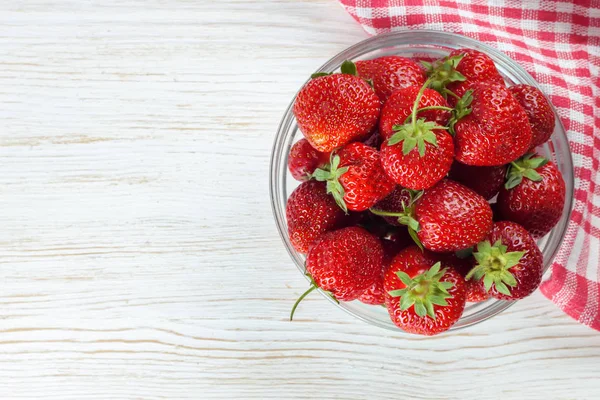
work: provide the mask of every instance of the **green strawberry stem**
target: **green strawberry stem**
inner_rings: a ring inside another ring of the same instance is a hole
[[[398,222],[403,225],[407,226],[409,235],[418,247],[424,252],[424,248],[417,234],[420,230],[420,226],[418,222],[415,218],[415,203],[420,198],[424,191],[410,191],[410,200],[408,205],[402,203],[403,211],[401,212],[390,212],[373,208],[368,209],[370,212],[376,215],[386,217],[396,217]]]
[[[310,287],[300,296],[294,304],[290,314],[290,321],[294,320],[293,319],[294,314],[297,307],[304,298],[313,291],[318,288],[317,284],[309,273],[305,273],[305,274],[309,279],[311,283]],[[327,291],[324,291],[328,296],[332,298],[335,302],[339,304],[339,302],[333,295],[333,294]]]
[[[423,95],[425,90],[433,80],[432,78],[428,78],[422,86],[417,94],[415,101],[414,101],[411,115],[411,119],[413,130],[416,131],[417,110],[421,99]]]
[[[348,167],[339,168],[340,161],[340,157],[332,152],[330,159],[330,163],[321,168],[317,168],[310,177],[320,181],[327,182],[326,186],[328,194],[331,194],[338,205],[347,215],[348,213],[347,205],[344,200],[345,191],[339,180],[342,175],[348,171]]]
[[[470,106],[473,100],[473,95],[472,97],[473,90],[469,89],[464,93],[463,97],[458,100],[454,109],[452,112],[452,116],[449,121],[449,126],[450,132],[453,136],[455,133],[455,124],[460,120],[471,113],[472,109]]]
[[[442,92],[442,94],[446,94],[450,95],[458,100],[460,100],[460,96],[459,96],[450,90],[446,88],[444,88]]]
[[[424,107],[417,110],[417,113],[422,111],[433,110],[438,110],[453,111],[454,109],[449,107],[441,106],[426,106],[428,107]]]
[[[448,306],[447,300],[454,297],[447,291],[453,287],[453,283],[440,281],[447,269],[441,269],[441,263],[437,262],[427,271],[412,278],[402,270],[395,273],[405,286],[405,288],[388,292],[393,297],[400,297],[400,310],[406,310],[413,306],[416,314],[420,317],[428,316],[435,320],[435,306]]]
[[[290,321],[292,321],[296,309],[300,302],[309,294],[316,289],[317,289],[317,286],[313,283],[309,288],[309,289],[304,292],[296,301],[294,304],[290,314]]]
[[[433,78],[429,78],[422,86],[419,91],[413,104],[412,111],[402,125],[396,125],[392,127],[394,134],[387,142],[388,147],[394,145],[403,141],[402,152],[405,155],[409,154],[416,146],[420,157],[425,156],[426,142],[437,147],[437,138],[433,130],[436,129],[448,129],[438,125],[434,122],[429,122],[424,119],[417,119],[418,107],[425,90],[431,82]],[[430,106],[434,108],[439,106]],[[411,121],[407,122],[410,117]],[[426,106],[422,110],[427,108]]]
[[[485,290],[489,292],[493,284],[498,292],[510,296],[511,293],[507,286],[513,287],[517,285],[517,281],[509,270],[518,264],[525,253],[524,251],[511,252],[507,252],[507,246],[503,245],[501,240],[497,240],[493,245],[488,241],[483,241],[477,245],[477,252],[472,253],[478,264],[467,274],[466,279],[474,279],[478,281],[483,278]]]
[[[534,157],[535,153],[529,153],[515,161],[511,162],[507,171],[506,178],[505,188],[509,190],[517,186],[522,182],[523,178],[526,178],[532,181],[537,182],[541,181],[544,178],[535,170],[545,165],[550,161],[548,159],[541,157]]]
[[[449,83],[460,81],[465,81],[466,79],[461,73],[456,70],[457,67],[464,56],[464,54],[460,54],[452,57],[446,57],[433,63],[422,62],[426,69],[427,75],[431,80],[430,87],[433,89],[444,95],[444,90]]]

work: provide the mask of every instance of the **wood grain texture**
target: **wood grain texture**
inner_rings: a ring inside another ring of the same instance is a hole
[[[0,2],[0,399],[8,399],[336,399],[463,399],[467,398],[598,399],[599,393],[600,334],[572,321],[537,293],[496,318],[469,329],[433,338],[409,337],[369,326],[336,309],[319,296],[311,296],[299,307],[295,323],[286,321],[292,302],[306,287],[279,240],[271,214],[267,178],[270,150],[277,124],[291,98],[310,72],[341,50],[366,36],[334,0],[290,1],[171,1],[31,1]]]

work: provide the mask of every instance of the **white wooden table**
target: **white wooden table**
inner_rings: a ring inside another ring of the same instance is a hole
[[[334,0],[256,1],[228,0],[2,1],[0,7],[0,399],[279,399],[302,398],[338,399],[466,399],[526,398],[597,399],[600,395],[600,334],[571,320],[538,293],[497,317],[470,329],[433,338],[409,337],[369,326],[336,309],[318,295],[310,296],[299,309],[294,323],[287,320],[290,307],[307,286],[286,253],[276,231],[269,204],[268,167],[271,146],[279,119],[291,98],[310,72],[336,53],[367,36]]]

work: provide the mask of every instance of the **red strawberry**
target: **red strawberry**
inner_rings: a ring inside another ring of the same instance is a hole
[[[542,157],[535,156],[531,153],[512,163],[509,167],[507,184],[500,192],[498,199],[498,210],[501,218],[516,222],[524,227],[535,237],[541,237],[548,233],[557,223],[561,218],[565,201],[565,184],[562,176],[555,164]]]
[[[475,82],[487,82],[493,84],[504,86],[504,81],[497,69],[492,59],[486,54],[473,49],[458,49],[450,52],[449,57],[463,55],[455,70],[464,76],[465,80],[450,83],[446,88],[455,93],[458,97],[462,97],[471,84]]]
[[[384,284],[384,289],[386,293],[386,305],[391,318],[395,325],[407,332],[425,335],[433,335],[448,330],[461,316],[465,306],[466,296],[465,282],[462,276],[453,268],[436,261],[430,254],[421,252],[415,245],[401,251],[394,259],[385,275]]]
[[[470,189],[456,182],[446,179],[424,193],[421,198],[417,201],[415,209],[415,218],[418,222],[418,237],[425,248],[438,252],[445,252],[456,251],[470,247],[480,242],[488,233],[492,225],[492,210],[485,199]]]
[[[423,95],[427,90],[425,84],[417,94],[413,104],[410,120],[400,125],[393,126],[394,134],[381,147],[383,167],[388,176],[396,183],[406,188],[416,190],[429,188],[447,175],[453,160],[454,146],[451,136],[441,127],[434,122],[428,122],[423,119],[417,119],[418,111],[418,106]],[[396,92],[401,93],[409,88]],[[402,141],[402,146],[398,145]],[[437,110],[438,106],[434,106]]]
[[[328,163],[330,157],[330,153],[322,153],[314,149],[306,139],[301,139],[292,146],[288,159],[288,168],[295,180],[304,181],[310,179],[310,175],[318,168]]]
[[[373,128],[376,124],[380,113],[380,101],[370,85],[361,78],[349,73],[356,73],[356,68],[351,62],[343,63],[342,69],[343,73],[316,77],[308,82],[299,92],[294,103],[293,111],[300,129],[304,135],[315,149],[322,152],[329,152],[348,143],[365,137]]]
[[[298,299],[293,308],[290,316],[291,320],[295,310],[300,301],[309,293],[318,287],[330,293],[335,300],[342,301],[349,301],[357,299],[377,278],[381,273],[383,258],[383,250],[379,241],[376,237],[360,227],[349,227],[323,234],[311,247],[306,260],[306,271],[313,281],[312,286]]]
[[[365,304],[374,305],[383,305],[385,302],[385,292],[383,286],[385,273],[389,267],[392,259],[403,249],[411,244],[412,242],[405,227],[388,227],[389,231],[384,237],[380,238],[384,253],[382,273],[371,286],[366,291],[362,293],[358,300]]]
[[[478,264],[467,274],[467,279],[473,279],[481,284],[495,298],[506,300],[521,299],[531,294],[540,284],[543,273],[543,257],[532,236],[521,226],[515,223],[507,221],[495,223],[486,240],[478,244],[477,250],[473,254]]]
[[[362,211],[366,210],[385,197],[394,189],[395,185],[387,176],[381,167],[379,151],[362,143],[355,142],[347,145],[332,157],[332,163],[321,169],[317,169],[312,177],[320,181],[327,181],[327,192],[332,194],[337,203],[343,210]]]
[[[549,102],[540,90],[532,86],[522,84],[509,87],[509,91],[513,94],[519,103],[524,109],[528,117],[533,135],[532,142],[530,147],[533,148],[542,144],[548,141],[554,130],[555,124],[555,115]]]
[[[485,54],[473,49],[455,49],[448,56],[431,64],[423,62],[427,69],[427,74],[432,80],[431,87],[447,96],[451,105],[455,105],[457,100],[463,97],[470,85],[477,82],[485,82],[504,86],[504,80],[498,72],[493,60]]]
[[[376,93],[383,103],[395,90],[415,85],[421,86],[425,81],[426,77],[422,68],[412,60],[398,56],[386,56],[375,59],[356,62],[357,71],[359,76],[372,82]]]
[[[458,182],[471,189],[488,200],[492,199],[500,190],[504,183],[507,168],[504,164],[503,166],[479,167],[466,165],[459,162],[454,162],[449,173],[449,178]]]
[[[347,217],[344,213],[337,205],[334,199],[326,193],[326,186],[324,182],[311,181],[303,183],[294,190],[288,199],[286,207],[286,217],[288,225],[288,232],[291,243],[296,250],[302,253],[306,253],[313,242],[324,233],[331,230],[336,229],[344,224]]]
[[[466,258],[461,259],[450,252],[448,255],[440,256],[440,260],[448,265],[453,267],[465,278],[470,271],[475,265],[475,259],[470,255]],[[479,282],[471,279],[472,280],[466,280],[466,302],[481,302],[490,298],[491,296]],[[473,253],[470,250],[469,253]]]
[[[394,127],[402,125],[411,117],[414,105],[422,86],[412,86],[397,91],[392,95],[388,99],[383,106],[379,123],[379,131],[384,141],[393,136],[395,132]],[[418,108],[421,109],[428,107],[441,107],[441,109],[430,109],[417,112],[417,118],[436,123],[441,126],[445,126],[449,122],[451,109],[446,101],[439,93],[434,90],[426,88],[423,93],[418,103]]]
[[[454,124],[456,159],[463,164],[478,166],[496,166],[506,164],[522,156],[530,147],[532,135],[526,113],[511,93],[505,87],[486,83],[476,83],[471,86],[473,93],[469,92],[462,100],[469,102],[471,98],[470,111],[467,115]]]

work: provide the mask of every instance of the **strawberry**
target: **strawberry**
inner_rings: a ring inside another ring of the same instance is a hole
[[[433,79],[431,87],[446,95],[450,95],[449,100],[450,104],[454,105],[466,92],[472,83],[481,82],[485,82],[504,86],[504,81],[491,58],[483,53],[473,49],[455,49],[447,57],[431,64],[429,63],[423,63],[427,69],[427,75]]]
[[[292,146],[288,159],[288,168],[295,180],[304,181],[310,179],[310,175],[318,168],[328,163],[329,162],[330,154],[320,152],[314,149],[306,139],[301,139]]]
[[[388,231],[384,236],[380,238],[384,253],[382,269],[380,276],[376,280],[366,291],[362,293],[358,300],[365,304],[374,305],[383,305],[385,302],[385,292],[383,286],[385,273],[389,267],[392,260],[398,252],[412,243],[407,231],[404,227],[388,227]]]
[[[454,154],[454,146],[451,136],[440,126],[433,122],[428,122],[424,119],[417,119],[420,101],[426,91],[427,81],[417,94],[413,104],[409,121],[393,127],[394,133],[381,147],[382,164],[387,175],[396,183],[406,188],[416,190],[429,188],[443,178],[448,172],[452,163]],[[435,110],[448,108],[444,106],[432,106]],[[409,88],[398,91],[397,93],[402,93]],[[398,145],[402,141],[402,146]]]
[[[347,217],[344,213],[337,205],[334,199],[326,193],[326,185],[322,182],[313,181],[304,182],[294,190],[288,199],[286,207],[286,217],[288,225],[288,232],[291,243],[296,250],[302,253],[306,253],[311,245],[319,236],[328,231],[336,229],[344,224]]]
[[[492,199],[500,190],[504,183],[507,168],[505,165],[499,166],[479,167],[466,165],[459,162],[454,162],[449,173],[449,178],[460,183],[474,191],[488,200]]]
[[[394,127],[403,125],[411,117],[414,105],[420,91],[423,86],[412,86],[397,91],[388,98],[382,109],[379,124],[380,135],[384,141],[393,136],[395,132]],[[434,122],[441,126],[445,126],[449,121],[451,109],[446,101],[439,93],[426,87],[418,103],[418,109],[424,109],[430,107],[437,107],[432,109],[427,109],[423,111],[418,111],[417,118],[430,122]]]
[[[386,293],[386,305],[391,318],[395,325],[407,332],[425,335],[434,335],[447,330],[460,318],[465,307],[466,291],[464,278],[452,267],[436,261],[434,256],[426,252],[422,253],[415,245],[401,251],[393,260],[385,275],[384,282],[384,289]]]
[[[477,245],[477,251],[473,253],[477,265],[467,274],[467,279],[473,279],[478,282],[495,298],[505,300],[521,299],[531,294],[540,284],[543,273],[543,256],[532,236],[521,226],[513,222],[502,221],[494,224],[486,240]]]
[[[379,151],[362,143],[355,142],[347,145],[337,152],[332,158],[332,162],[321,169],[317,169],[312,177],[320,181],[327,181],[327,192],[332,194],[341,209],[355,211],[364,211],[385,197],[394,189],[395,185],[387,176],[381,167]]]
[[[316,74],[299,92],[294,103],[293,110],[299,128],[305,137],[315,149],[321,152],[329,152],[350,142],[364,138],[373,128],[376,124],[380,113],[380,101],[370,85],[361,78],[356,75],[356,68],[354,64],[348,61],[342,65],[342,73],[329,75],[321,73]]]
[[[515,97],[527,114],[533,135],[532,143],[530,147],[533,148],[542,144],[548,141],[554,130],[555,124],[555,115],[549,102],[540,90],[533,86],[521,84],[507,88]]]
[[[484,198],[465,186],[451,180],[445,179],[432,188],[424,192],[422,196],[416,203],[414,210],[414,219],[418,220],[417,234],[423,246],[431,251],[444,252],[456,251],[470,247],[481,241],[488,233],[492,225],[492,211],[490,206]]]
[[[337,301],[349,301],[357,299],[377,278],[381,273],[383,258],[383,249],[378,239],[361,227],[349,227],[323,234],[311,247],[306,259],[306,272],[312,281],[311,286],[295,303],[290,316],[291,320],[298,304],[306,295],[318,287],[327,292]]]
[[[457,107],[466,111],[457,122],[451,124],[455,133],[455,157],[460,163],[477,166],[499,166],[515,160],[523,155],[529,148],[531,144],[532,134],[526,113],[508,89],[502,86],[485,83],[473,83]]]
[[[498,211],[502,219],[513,221],[521,225],[535,237],[541,237],[548,233],[557,223],[561,217],[565,201],[565,183],[561,174],[555,164],[542,157],[530,153],[509,165],[508,177],[505,187],[501,190],[498,199]]]
[[[359,76],[367,80],[372,82],[375,92],[383,103],[396,90],[415,85],[421,86],[425,82],[426,78],[424,71],[417,63],[412,60],[398,56],[385,56],[370,60],[358,61],[356,63],[357,72]]]

